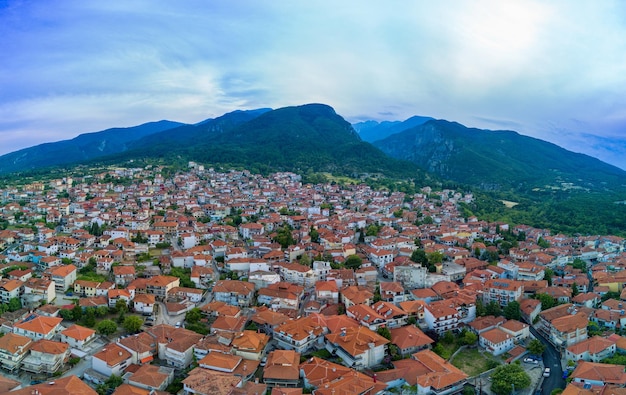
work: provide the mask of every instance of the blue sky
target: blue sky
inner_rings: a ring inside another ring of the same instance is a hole
[[[280,0],[116,1],[0,0],[0,154],[41,143],[71,138],[85,132],[164,119],[193,123],[234,110],[294,105],[316,102],[326,103],[351,122],[363,120],[402,120],[414,115],[433,116],[487,129],[510,129],[559,144],[572,151],[590,154],[626,169],[626,2],[620,1],[430,1],[286,1]]]

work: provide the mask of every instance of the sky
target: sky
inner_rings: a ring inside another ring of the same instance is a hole
[[[626,1],[453,0],[449,1],[289,0],[133,0],[90,1],[86,0],[0,0],[0,155],[45,142],[53,142],[112,127],[125,127],[163,119],[194,123],[238,109],[273,108],[317,102],[328,104],[350,122],[369,120],[403,120],[415,114],[456,121],[471,127],[511,130],[555,143],[571,151],[587,153],[626,170]]]

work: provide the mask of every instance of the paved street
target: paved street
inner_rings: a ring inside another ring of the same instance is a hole
[[[531,333],[544,344],[546,348],[543,354],[543,362],[545,367],[551,367],[551,376],[544,378],[542,386],[542,395],[550,395],[552,391],[557,388],[565,389],[566,383],[562,377],[563,373],[561,363],[561,358],[560,354],[552,344],[546,340],[544,336],[539,333],[536,329],[531,326],[530,329]]]

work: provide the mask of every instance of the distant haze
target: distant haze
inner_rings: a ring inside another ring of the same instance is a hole
[[[338,2],[326,0],[304,2],[280,0],[214,1],[190,0],[176,2],[161,0],[90,2],[65,0],[34,1],[0,0],[0,49],[4,57],[0,63],[0,155],[40,143],[69,139],[81,133],[168,119],[192,124],[236,109],[271,108],[315,102],[329,104],[350,122],[404,120],[416,114],[455,121],[471,127],[515,130],[523,134],[551,141],[571,151],[587,153],[626,170],[626,1],[480,1],[460,0],[453,3],[400,1],[382,2],[349,0]]]

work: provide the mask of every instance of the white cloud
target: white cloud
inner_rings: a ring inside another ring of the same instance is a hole
[[[556,141],[560,135],[553,130],[567,130],[584,138],[585,134],[619,136],[625,123],[626,61],[626,4],[618,1],[460,1],[449,3],[398,1],[387,2],[361,1],[208,1],[81,2],[58,0],[43,3],[9,0],[0,11],[0,49],[5,55],[0,65],[0,154],[47,139],[70,138],[79,133],[161,119],[195,122],[239,108],[276,107],[313,102],[326,102],[348,119],[403,119],[416,114],[459,121],[470,126],[494,128],[494,119],[518,126],[519,132]],[[572,138],[568,146],[577,145],[578,138]]]

